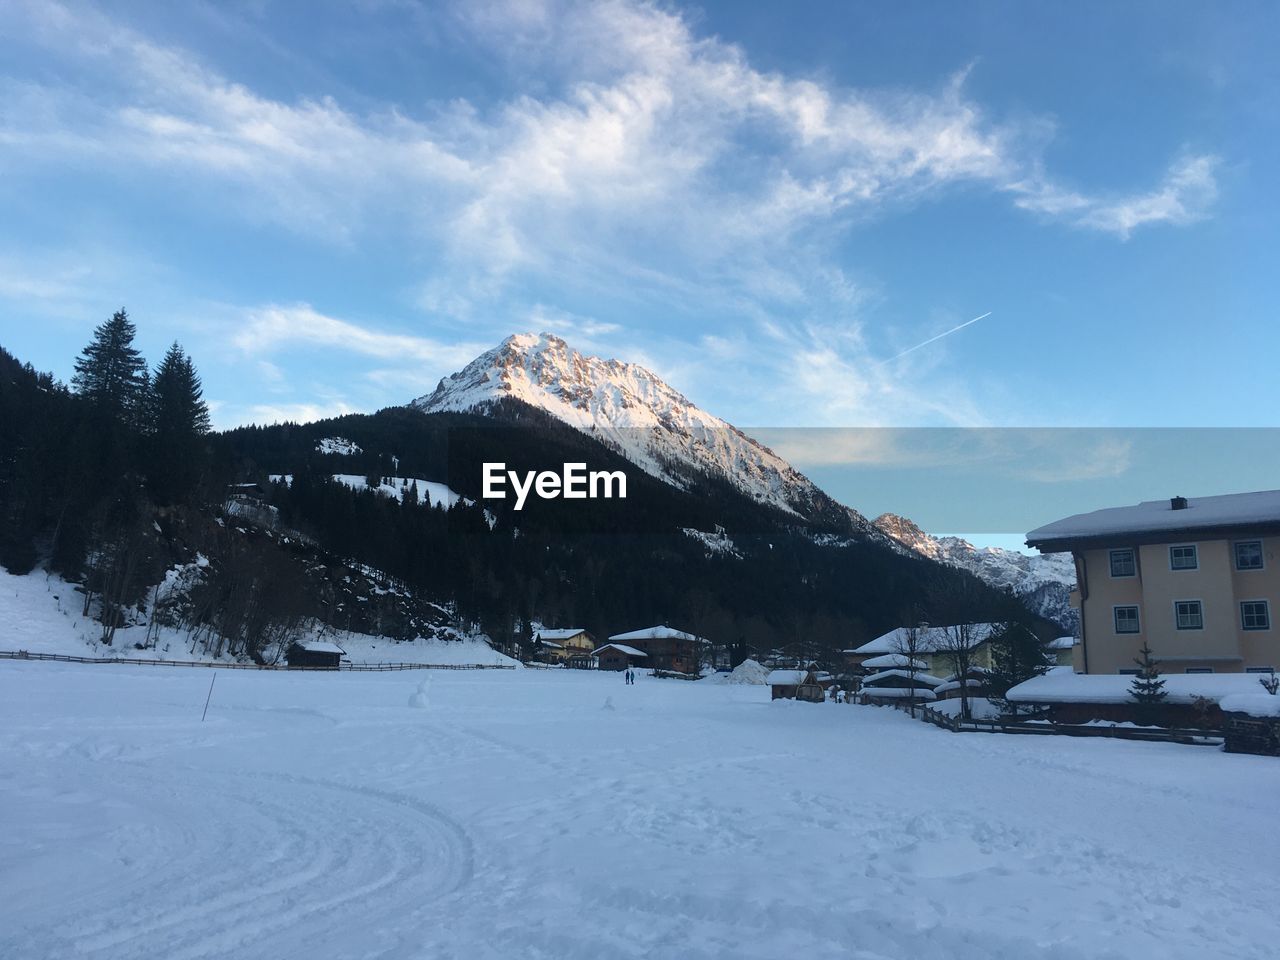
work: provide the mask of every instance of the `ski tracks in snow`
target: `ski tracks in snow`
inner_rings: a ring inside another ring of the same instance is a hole
[[[231,773],[186,769],[181,790],[166,787],[141,768],[116,762],[88,792],[93,804],[133,810],[137,814],[107,833],[105,847],[87,853],[110,862],[109,882],[80,890],[53,924],[47,910],[0,933],[0,956],[32,958],[70,956],[180,960],[222,957],[396,956],[410,951],[424,924],[440,923],[441,907],[473,878],[474,849],[466,830],[436,807],[414,798],[360,786],[279,774]],[[74,850],[62,865],[74,871]]]

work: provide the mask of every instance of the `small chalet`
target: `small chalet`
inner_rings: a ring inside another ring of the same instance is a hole
[[[696,674],[701,668],[703,649],[708,643],[706,639],[662,625],[610,636],[609,643],[622,643],[646,654],[645,665],[652,669],[677,673]]]
[[[911,628],[899,627],[862,645],[845,658],[852,668],[865,665],[867,661],[888,654],[906,655],[913,647],[915,659],[927,661],[930,672],[944,674],[953,670],[952,659],[945,651],[955,630],[965,630],[972,649],[971,662],[978,666],[991,667],[990,638],[999,632],[1000,625],[993,623],[972,623],[953,626],[923,626],[916,629],[914,645],[910,636]]]
[[[294,642],[286,651],[286,661],[289,669],[319,669],[338,670],[345,651],[336,644],[327,641],[313,640]]]
[[[894,702],[917,703],[937,699],[933,689],[944,682],[938,677],[923,673],[912,673],[906,670],[893,668],[865,677],[859,690],[859,698],[863,704],[874,704]]]
[[[766,682],[771,686],[771,699],[794,699],[809,702],[823,702],[825,698],[825,687],[818,674],[812,669],[800,670],[775,670],[769,673]]]
[[[648,656],[644,651],[625,644],[615,643],[609,643],[593,651],[600,670],[621,671],[631,667],[637,667],[645,665]]]

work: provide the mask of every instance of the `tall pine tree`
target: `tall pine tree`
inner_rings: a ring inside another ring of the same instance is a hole
[[[203,437],[208,433],[210,425],[208,408],[203,398],[202,384],[192,361],[179,344],[174,341],[157,368],[148,393],[145,429],[150,447],[150,477],[157,497],[171,502],[188,498],[199,477],[204,459]]]
[[[76,361],[72,385],[98,412],[121,422],[136,425],[141,417],[148,376],[145,362],[140,352],[132,345],[137,330],[122,309],[95,329],[93,339]]]

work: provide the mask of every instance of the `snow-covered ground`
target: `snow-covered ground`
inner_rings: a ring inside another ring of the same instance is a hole
[[[202,651],[193,652],[186,630],[160,626],[150,642],[146,625],[127,626],[117,630],[113,644],[107,647],[100,642],[101,625],[82,614],[83,597],[73,585],[40,570],[17,577],[0,568],[0,650],[110,659],[190,661],[231,660],[229,656],[214,658]],[[442,665],[473,664],[518,666],[518,662],[496,651],[482,638],[463,636],[456,640],[417,639],[400,643],[390,638],[328,629],[315,625],[306,633],[307,638],[331,640],[345,649],[349,663],[409,663]],[[177,580],[183,568],[174,568],[166,578],[161,593]]]
[[[889,709],[770,700],[765,686],[640,680],[627,687],[619,674],[545,670],[387,674],[218,673],[207,722],[199,721],[211,674],[139,667],[0,661],[0,956],[16,958],[542,958],[893,958],[999,960],[1099,958],[1271,958],[1276,952],[1279,762],[1200,747],[1062,738],[951,734]]]

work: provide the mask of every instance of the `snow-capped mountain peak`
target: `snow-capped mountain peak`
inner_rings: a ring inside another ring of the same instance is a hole
[[[1070,554],[1030,555],[994,547],[980,548],[958,536],[937,537],[929,534],[909,519],[895,514],[887,513],[876,518],[873,525],[905,547],[925,557],[967,570],[996,587],[1011,589],[1031,609],[1069,631],[1074,631],[1079,621],[1078,612],[1069,605],[1069,596],[1076,583],[1074,564]]]
[[[505,397],[529,404],[605,442],[651,475],[683,487],[685,480],[670,464],[722,476],[756,500],[805,517],[833,510],[843,510],[782,458],[725,421],[701,409],[651,371],[637,364],[582,354],[556,335],[523,333],[510,336],[454,374],[441,380],[435,390],[412,404],[423,412],[481,411]],[[848,512],[856,527],[872,532],[869,522],[852,510]]]

